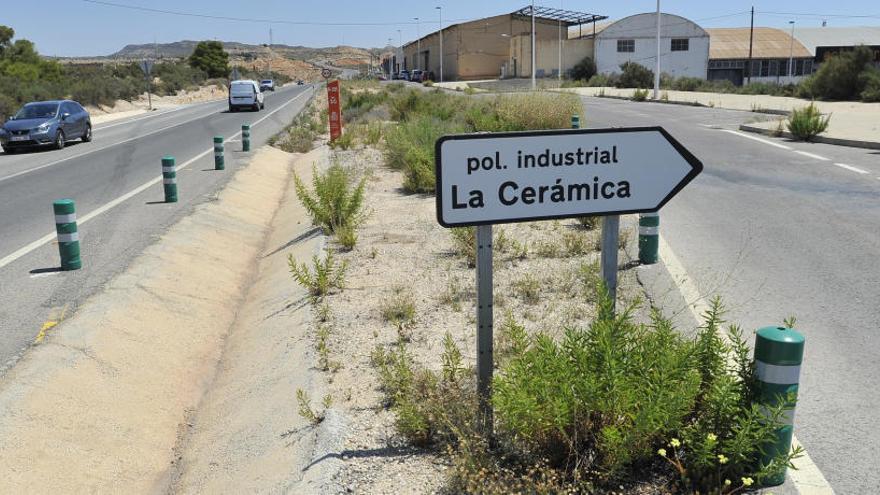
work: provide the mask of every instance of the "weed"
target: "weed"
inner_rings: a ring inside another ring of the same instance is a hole
[[[396,287],[392,289],[392,294],[384,299],[380,304],[380,311],[382,318],[386,321],[400,327],[410,326],[415,322],[416,310],[415,300],[411,292],[402,287]]]
[[[296,395],[298,403],[298,412],[300,416],[309,422],[312,426],[316,426],[322,422],[325,418],[325,413],[314,410],[311,406],[311,399],[305,390],[297,388]]]
[[[469,267],[476,267],[476,253],[477,249],[476,242],[476,229],[473,227],[459,227],[450,229],[450,233],[453,241],[453,249],[456,254],[465,258]]]
[[[332,164],[325,173],[319,173],[313,166],[313,191],[309,191],[299,177],[294,173],[294,180],[297,196],[311,217],[314,224],[322,227],[326,233],[334,233],[338,228],[350,226],[354,228],[363,220],[365,178],[356,181],[351,170],[337,163]]]
[[[331,140],[329,144],[332,149],[336,149],[347,150],[353,147],[354,143],[354,137],[355,133],[350,130],[341,133],[335,140]]]
[[[511,243],[509,238],[507,237],[505,229],[500,228],[496,229],[495,237],[493,243],[493,247],[496,251],[500,253],[504,253],[508,252]]]
[[[636,89],[637,90],[634,90],[631,100],[632,98],[633,101],[642,102],[647,100],[648,93],[649,94],[647,89]]]
[[[535,242],[533,247],[536,254],[539,256],[547,258],[558,258],[561,252],[560,244],[550,239],[543,239]]]
[[[783,121],[781,118],[777,123],[777,127],[772,131],[771,132],[771,136],[774,137],[782,137],[784,133]]]
[[[599,227],[602,217],[596,216],[585,216],[583,217],[577,217],[578,222],[584,229],[589,230],[594,230]]]
[[[589,253],[591,246],[590,241],[585,233],[574,231],[568,231],[563,233],[562,240],[563,249],[568,256],[577,256]]]
[[[825,131],[829,124],[831,116],[822,116],[817,107],[812,102],[809,106],[799,109],[793,109],[787,123],[787,128],[795,138],[805,141],[810,141],[817,135]]]
[[[450,277],[447,282],[446,289],[440,294],[440,302],[443,304],[447,304],[452,306],[453,310],[458,311],[461,309],[460,304],[465,298],[467,294],[466,290],[462,289],[461,282],[457,277]]]
[[[322,323],[326,323],[331,321],[333,317],[332,310],[329,304],[325,302],[319,306],[316,311],[316,317],[318,322]]]
[[[319,356],[319,369],[323,371],[329,371],[331,367],[330,355],[328,342],[330,333],[330,327],[327,325],[319,325],[316,336],[317,336],[316,349]]]
[[[477,91],[473,88],[469,86],[466,86],[463,91],[465,95],[472,95],[476,93]]]
[[[497,336],[494,354],[497,366],[501,366],[507,362],[512,357],[521,355],[527,348],[529,341],[528,335],[524,325],[520,324],[515,318],[512,311],[508,310],[504,314]]]
[[[354,248],[358,240],[358,236],[356,227],[352,225],[346,225],[336,228],[335,236],[337,241],[344,250],[349,251]]]
[[[522,278],[513,282],[512,287],[515,295],[521,299],[527,304],[533,305],[538,303],[540,300],[540,292],[541,286],[540,281],[531,274],[527,274]]]
[[[345,274],[347,267],[347,261],[337,264],[332,252],[327,250],[323,261],[315,254],[312,258],[312,270],[306,263],[298,264],[291,253],[288,257],[289,268],[294,279],[309,292],[310,296],[316,301],[329,293],[331,289],[343,289]]]

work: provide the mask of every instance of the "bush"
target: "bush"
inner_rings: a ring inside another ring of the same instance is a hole
[[[312,270],[306,263],[298,264],[292,254],[287,257],[290,271],[295,280],[308,291],[310,295],[315,301],[329,293],[331,289],[344,289],[344,279],[347,268],[347,261],[337,265],[332,251],[327,251],[323,262],[316,254],[312,258]]]
[[[859,76],[868,69],[873,59],[873,53],[869,47],[859,46],[853,50],[829,55],[820,66],[818,71],[810,78],[808,91],[812,96],[825,99],[840,100],[856,99],[864,89],[865,79]]]
[[[592,87],[611,87],[617,85],[618,76],[615,74],[596,74],[590,78],[587,82],[587,86]]]
[[[632,99],[634,101],[640,102],[645,101],[646,101],[649,93],[647,89],[636,89],[633,94]]]
[[[405,176],[404,189],[409,192],[416,193],[433,193],[435,188],[434,157],[434,144],[442,135],[457,133],[464,131],[464,127],[457,123],[444,121],[428,115],[421,115],[400,123],[385,134],[385,152],[387,163],[391,168],[403,171]]]
[[[338,163],[333,163],[325,173],[319,173],[313,166],[313,192],[308,191],[298,175],[294,174],[295,189],[300,201],[309,213],[315,225],[321,226],[325,233],[332,234],[341,228],[358,226],[363,217],[365,177],[356,182],[350,169],[342,166]]]
[[[591,79],[597,72],[596,64],[591,57],[585,57],[573,67],[570,75],[572,79],[586,81]]]
[[[707,82],[701,78],[691,77],[679,77],[671,80],[668,86],[664,85],[665,87],[669,87],[672,89],[682,91],[698,91]]]
[[[814,137],[827,129],[830,119],[830,115],[823,117],[816,106],[812,102],[809,106],[798,109],[793,109],[787,123],[788,130],[795,137],[800,140],[809,141]]]
[[[620,66],[622,71],[616,84],[617,87],[628,88],[648,88],[653,87],[653,83],[654,75],[652,71],[645,67],[635,62],[626,62]]]
[[[476,266],[476,227],[457,227],[449,230],[453,243],[454,252],[460,256],[465,258],[469,267]]]
[[[865,102],[880,102],[880,69],[872,67],[865,70],[860,76],[864,88],[860,94],[861,100]]]

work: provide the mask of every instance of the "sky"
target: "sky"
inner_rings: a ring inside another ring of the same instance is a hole
[[[415,39],[418,32],[425,34],[438,29],[440,11],[434,8],[441,5],[444,25],[514,11],[529,4],[529,0],[438,0],[380,1],[358,0],[306,1],[292,0],[41,0],[34,2],[3,0],[11,3],[0,10],[0,25],[12,26],[18,36],[35,42],[41,54],[59,56],[86,56],[109,55],[128,44],[213,39],[257,44],[269,42],[270,25],[275,43],[316,47],[347,45],[363,47],[379,47]],[[756,26],[786,27],[791,19],[797,26],[820,27],[824,18],[829,26],[880,25],[880,4],[875,0],[843,0],[836,2],[812,0],[661,0],[661,10],[693,20],[704,27],[748,27],[751,6],[756,10]],[[536,5],[600,14],[615,19],[656,9],[655,0],[601,0],[587,1],[565,0],[538,0]],[[221,20],[134,10],[112,6],[107,3],[198,14],[256,19],[257,22]],[[39,6],[41,15],[25,5]],[[344,27],[326,23],[350,23]]]

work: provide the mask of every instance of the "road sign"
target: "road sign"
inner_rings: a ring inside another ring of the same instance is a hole
[[[332,73],[330,69],[328,68],[323,68],[321,72],[322,77],[326,78],[324,79],[329,79],[332,75]]]
[[[335,80],[327,84],[329,113],[328,117],[329,121],[330,137],[331,141],[335,141],[341,134],[342,130],[342,116],[340,108],[340,96],[339,81]]]
[[[154,64],[154,61],[150,60],[142,60],[139,64],[139,65],[143,72],[145,76],[149,76],[151,73],[152,68]]]
[[[592,215],[605,215],[657,211],[702,171],[702,164],[661,127],[636,128],[558,130],[445,136],[436,142],[437,214],[440,224],[447,227],[479,225]]]

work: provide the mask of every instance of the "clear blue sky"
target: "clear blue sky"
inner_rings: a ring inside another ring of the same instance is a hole
[[[407,1],[349,0],[312,1],[277,0],[105,0],[111,3],[203,14],[289,21],[357,23],[376,23],[380,25],[342,26],[273,24],[274,42],[317,47],[344,44],[365,47],[384,46],[391,37],[397,45],[399,28],[404,42],[416,38],[415,17],[420,17],[422,34],[439,28],[437,5],[443,6],[444,24],[509,12],[527,5],[530,0],[411,0]],[[12,4],[3,7],[0,23],[14,27],[17,36],[33,40],[42,54],[64,56],[108,55],[127,44],[176,41],[184,39],[217,39],[250,43],[268,42],[269,23],[238,22],[137,11],[78,0],[3,0]],[[704,27],[748,26],[749,18],[747,11],[755,5],[757,26],[785,26],[790,19],[803,26],[820,26],[824,15],[830,26],[861,25],[880,25],[880,4],[875,0],[846,0],[835,2],[812,0],[729,0],[722,2],[699,0],[661,0],[662,10],[697,21]],[[614,19],[656,9],[653,0],[596,0],[591,2],[571,0],[541,0],[535,4],[607,15]]]

